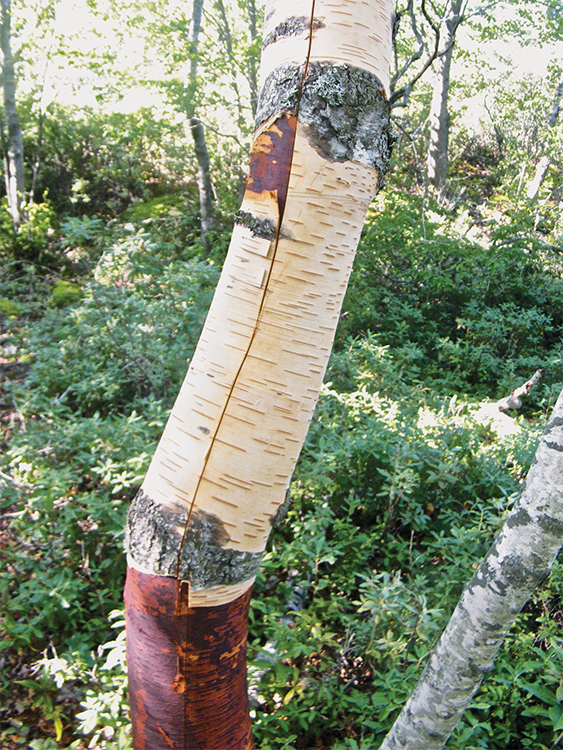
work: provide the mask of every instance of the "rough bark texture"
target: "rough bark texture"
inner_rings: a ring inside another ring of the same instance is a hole
[[[5,170],[5,179],[8,205],[14,227],[17,230],[23,218],[22,206],[24,201],[24,175],[23,142],[22,132],[17,109],[16,96],[16,82],[14,64],[11,46],[11,0],[1,0],[1,6],[0,43],[3,57],[2,70],[3,100],[8,133],[7,144],[7,152],[4,156]]]
[[[185,633],[192,633],[191,619],[227,607],[230,617],[245,604],[271,529],[285,513],[290,479],[316,405],[365,214],[383,178],[389,156],[388,110],[386,92],[391,41],[392,0],[315,0],[304,9],[302,0],[270,0],[266,7],[265,46],[262,53],[260,102],[246,188],[221,277],[195,355],[142,487],[130,510],[127,536],[128,564],[148,585],[171,587],[177,578],[181,598]],[[171,695],[171,684],[189,685],[186,695],[197,697],[198,689],[187,661],[176,669],[165,649],[155,650],[151,615],[160,621],[159,607],[150,607],[141,627],[128,627],[132,703],[141,707],[134,710],[136,750],[154,748],[145,738],[158,736],[163,702],[143,699],[144,693]],[[226,747],[213,731],[214,721],[205,719],[206,734],[196,742],[187,730],[171,739],[173,750],[218,750]],[[241,672],[232,683],[243,689],[245,670],[243,661],[231,666]],[[190,696],[183,710],[191,716]]]
[[[197,589],[209,589],[215,586],[231,586],[254,578],[260,565],[262,554],[227,548],[230,536],[220,518],[202,510],[192,512],[189,524],[187,511],[183,506],[173,509],[154,503],[141,489],[129,509],[126,544],[130,554],[137,564],[157,575],[169,576],[188,581]]]
[[[497,652],[508,630],[538,584],[546,577],[563,542],[563,393],[558,400],[539,446],[519,501],[507,520],[486,557],[465,589],[448,625],[418,684],[380,750],[438,750],[443,747],[485,675],[490,670]]]
[[[188,587],[175,579],[148,575],[129,568],[125,590],[128,673],[134,747],[138,750],[163,750],[191,748],[213,748],[217,750],[244,750],[253,746],[249,719],[245,669],[249,591],[239,599],[222,606],[190,609]]]

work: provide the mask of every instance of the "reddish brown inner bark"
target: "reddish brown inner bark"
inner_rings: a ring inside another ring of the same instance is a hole
[[[279,117],[257,136],[253,144],[250,157],[249,172],[246,184],[246,189],[252,192],[259,193],[266,191],[277,191],[278,203],[281,217],[284,208],[286,199],[294,147],[297,117],[286,114]]]
[[[128,676],[130,709],[133,726],[133,745],[136,750],[252,750],[253,744],[249,715],[246,676],[247,625],[250,590],[231,603],[214,607],[189,608],[187,584],[180,584],[175,578],[149,575],[129,567],[125,589]]]
[[[129,699],[133,730],[134,750],[251,750],[253,745],[248,703],[246,676],[247,621],[250,598],[250,590],[232,602],[220,606],[189,608],[189,584],[179,582],[176,578],[150,575],[129,567],[125,590]],[[280,218],[285,205],[293,154],[297,118],[292,115],[281,115],[256,137],[252,149],[246,192],[276,191]]]

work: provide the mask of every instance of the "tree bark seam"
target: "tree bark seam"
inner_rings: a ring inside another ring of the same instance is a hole
[[[177,556],[176,577],[178,581],[182,580],[180,571],[184,548],[189,544],[190,524],[198,493],[205,471],[208,462],[230,400],[254,340],[261,320],[265,297],[265,293],[271,275],[272,263],[268,270],[267,278],[263,287],[263,293],[254,329],[247,346],[245,355],[242,360],[231,386],[230,393],[224,404],[222,413],[216,424],[216,429],[206,455],[203,468],[200,474],[196,488],[192,498]],[[303,76],[306,75],[311,50],[315,4],[315,0],[312,0],[310,21],[309,42]],[[282,205],[279,215],[275,242],[273,252],[273,259],[275,259],[279,238],[279,231],[282,223],[283,213]],[[288,176],[288,180],[292,169],[290,164]],[[297,102],[297,113],[299,109],[299,96]],[[249,577],[249,584],[253,581],[253,576]],[[302,89],[303,81],[299,88],[299,95]],[[258,560],[258,568],[260,560]]]

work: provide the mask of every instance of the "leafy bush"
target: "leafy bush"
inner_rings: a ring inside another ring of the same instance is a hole
[[[134,407],[150,394],[155,398],[170,401],[175,397],[186,371],[186,361],[194,350],[211,298],[218,272],[214,266],[202,261],[166,260],[159,252],[160,248],[147,233],[133,231],[104,252],[96,267],[94,278],[84,287],[82,300],[63,310],[49,310],[29,332],[28,348],[35,361],[28,382],[35,391],[71,404],[80,413]]]
[[[445,393],[456,391],[494,399],[510,391],[516,379],[524,381],[540,366],[547,370],[547,383],[562,380],[561,354],[563,290],[561,257],[539,247],[534,240],[506,243],[506,235],[515,233],[514,227],[494,232],[489,247],[462,240],[449,229],[445,213],[432,215],[434,220],[422,225],[419,205],[409,196],[388,190],[368,216],[353,276],[345,302],[339,342],[347,335],[369,330],[377,333],[380,343],[405,352],[411,361],[408,366],[411,377],[433,381],[433,388]]]

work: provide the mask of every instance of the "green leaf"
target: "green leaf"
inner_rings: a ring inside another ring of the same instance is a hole
[[[545,703],[547,703],[552,706],[560,705],[556,696],[553,692],[542,685],[529,683],[522,683],[521,687],[534,696]]]

